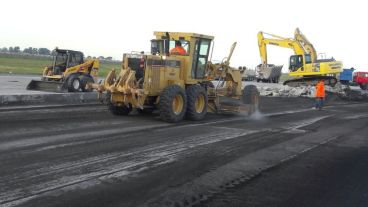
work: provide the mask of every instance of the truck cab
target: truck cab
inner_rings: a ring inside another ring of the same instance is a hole
[[[368,88],[368,72],[355,72],[353,78],[354,82],[358,84],[362,90],[367,90]]]

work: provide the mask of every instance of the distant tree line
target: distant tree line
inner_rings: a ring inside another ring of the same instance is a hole
[[[97,59],[102,60],[111,61],[114,59],[110,56],[106,57],[102,56],[97,56],[99,57],[93,56],[87,56],[87,59]]]
[[[0,47],[0,53],[20,54],[31,55],[43,55],[48,56],[52,55],[52,51],[46,48],[35,48],[31,47],[25,48],[22,50],[21,49],[19,46],[14,46],[16,47]],[[87,58],[99,59],[100,60],[111,61],[114,59],[110,56],[106,57],[102,56],[97,56],[99,57],[93,56],[87,56]]]
[[[49,49],[45,48],[34,48],[32,47],[24,48],[22,51],[19,46],[14,46],[16,47],[8,47],[10,48],[4,47],[0,48],[0,52],[7,53],[12,53],[19,54],[19,53],[35,55],[51,55],[51,51]]]

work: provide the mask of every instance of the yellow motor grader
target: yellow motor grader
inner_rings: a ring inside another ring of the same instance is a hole
[[[44,68],[43,73],[41,80],[33,80],[27,85],[27,90],[40,90],[58,92],[68,91],[69,92],[77,92],[79,91],[88,92],[92,91],[92,88],[88,88],[87,85],[97,82],[97,78],[99,67],[99,60],[95,59],[88,59],[84,60],[84,56],[82,52],[78,51],[69,50],[61,49],[56,48],[52,53],[53,55],[53,64]]]
[[[229,61],[237,43],[232,44],[229,56],[218,64],[214,64],[209,61],[211,52],[211,48],[214,37],[195,33],[161,32],[153,32],[156,38],[151,41],[151,54],[137,53],[124,54],[122,67],[119,73],[114,70],[110,71],[101,85],[95,84],[91,86],[99,91],[99,98],[107,103],[109,110],[116,115],[128,115],[134,107],[140,112],[151,112],[158,108],[161,119],[168,122],[177,122],[185,118],[192,120],[202,120],[208,112],[232,111],[250,113],[254,112],[258,105],[259,92],[254,85],[248,85],[242,91],[242,71],[229,67]],[[179,54],[170,52],[176,45],[181,45],[186,53]],[[101,93],[106,91],[105,96]]]

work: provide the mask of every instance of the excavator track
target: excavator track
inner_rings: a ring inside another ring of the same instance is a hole
[[[333,87],[337,84],[337,80],[336,77],[332,76],[308,76],[310,77],[305,77],[288,80],[284,81],[283,85],[286,85],[291,87],[295,87],[312,85],[316,85],[319,80],[324,80],[325,84]]]

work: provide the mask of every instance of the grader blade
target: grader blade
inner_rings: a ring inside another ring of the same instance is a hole
[[[240,100],[234,98],[223,96],[224,97],[219,97],[219,106],[220,104],[219,110],[222,112],[245,113],[249,115],[255,112],[255,111],[258,107],[256,105],[252,104],[246,104],[244,103]]]
[[[259,109],[259,92],[255,85],[246,85],[242,91],[242,95],[239,97],[219,96],[218,98],[219,104],[218,102],[219,107],[218,107],[220,111],[227,112],[245,113],[249,115],[250,115]]]
[[[45,81],[37,80],[33,80],[28,84],[27,89],[28,90],[36,90],[54,92],[63,92],[65,91],[64,84],[65,83],[53,81]]]

